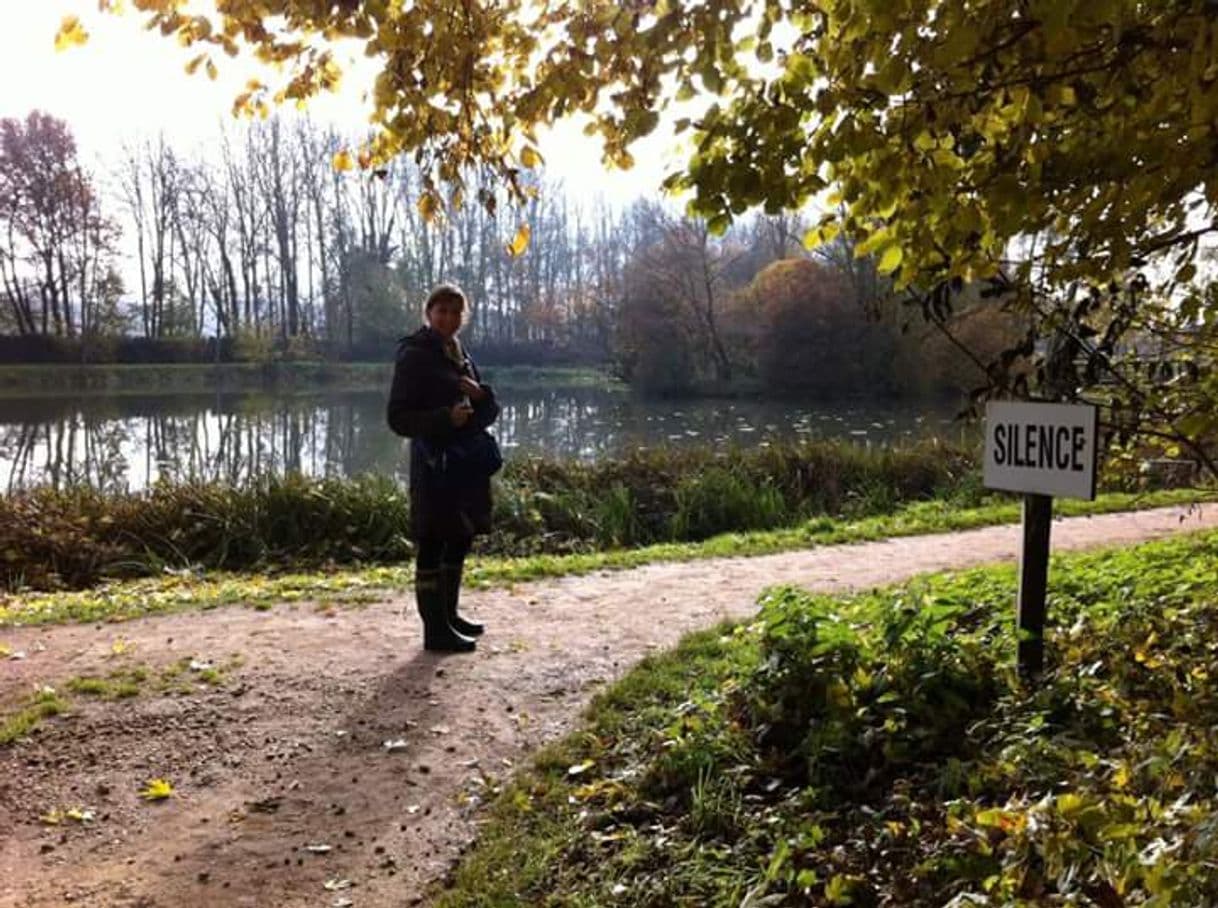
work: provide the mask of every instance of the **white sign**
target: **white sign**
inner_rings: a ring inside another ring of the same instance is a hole
[[[987,404],[985,424],[985,445],[983,481],[987,488],[1090,500],[1095,498],[1098,426],[1098,412],[1095,406],[1063,404],[995,401]]]

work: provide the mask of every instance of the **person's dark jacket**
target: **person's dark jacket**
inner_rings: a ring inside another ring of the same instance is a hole
[[[413,538],[453,539],[491,531],[491,495],[489,478],[454,489],[439,481],[430,469],[418,439],[432,446],[441,446],[459,433],[483,430],[496,420],[499,409],[491,387],[482,384],[488,395],[480,401],[472,401],[474,410],[468,422],[459,430],[451,424],[450,410],[463,396],[458,383],[463,373],[481,383],[476,366],[466,353],[461,368],[445,353],[442,336],[429,327],[424,327],[399,342],[387,411],[388,424],[395,433],[411,438],[410,479],[411,521]]]

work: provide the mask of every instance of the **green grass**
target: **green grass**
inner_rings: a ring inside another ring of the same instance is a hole
[[[999,904],[1202,905],[1218,890],[1218,646],[1218,533],[1209,532],[1128,548],[1052,559],[1047,673],[1033,690],[1013,672],[1015,570],[1006,566],[931,577],[840,599],[783,588],[765,594],[757,621],[691,634],[675,650],[646,659],[594,701],[577,731],[547,749],[503,788],[448,891],[436,895],[442,908],[506,906],[968,905]]]
[[[124,699],[138,695],[140,691],[139,683],[135,680],[119,677],[104,678],[89,676],[84,676],[70,679],[65,686],[68,691],[75,694],[107,700],[115,700]]]
[[[149,692],[163,694],[169,692],[190,693],[196,683],[217,688],[227,683],[229,673],[241,664],[241,658],[235,655],[222,663],[192,666],[192,659],[186,656],[157,670],[138,664],[116,668],[104,675],[82,675],[69,678],[53,687],[43,686],[19,703],[11,713],[0,716],[0,746],[12,743],[26,736],[44,720],[71,711],[74,697],[108,701],[125,701]]]
[[[306,599],[324,606],[359,606],[410,587],[414,569],[407,563],[350,570],[268,573],[173,572],[150,578],[104,583],[90,590],[0,594],[0,627],[123,620],[178,611],[240,605],[262,609]],[[632,568],[652,563],[760,555],[821,546],[958,530],[1015,522],[1021,518],[1018,501],[1004,500],[973,508],[957,508],[946,502],[916,502],[887,515],[849,520],[817,517],[796,528],[720,535],[698,543],[662,544],[648,547],[566,555],[540,555],[521,558],[473,557],[467,573],[467,583],[476,587],[502,586],[544,578]],[[1140,494],[1112,493],[1099,496],[1095,502],[1056,502],[1057,515],[1099,514],[1215,500],[1210,491],[1170,490]]]
[[[27,735],[45,719],[66,712],[70,705],[53,690],[40,690],[30,697],[13,713],[0,718],[0,746],[8,745]]]

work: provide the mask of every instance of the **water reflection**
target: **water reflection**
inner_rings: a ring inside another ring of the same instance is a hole
[[[269,472],[297,471],[314,476],[345,476],[377,472],[406,481],[405,445],[385,427],[383,393],[368,391],[273,394],[225,393],[124,396],[44,397],[0,400],[0,476],[9,491],[30,485],[86,483],[106,490],[141,489],[159,478],[240,481]],[[928,434],[959,436],[964,430],[952,422],[950,408],[801,405],[777,401],[643,401],[623,392],[594,388],[501,389],[503,410],[495,431],[506,454],[596,459],[637,449],[692,444],[755,446],[791,438],[843,437],[868,446]]]

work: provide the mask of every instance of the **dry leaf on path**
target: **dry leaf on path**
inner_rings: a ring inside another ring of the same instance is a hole
[[[158,778],[147,781],[145,788],[140,792],[140,796],[147,801],[157,801],[166,799],[170,797],[175,793],[172,784],[167,780]]]

